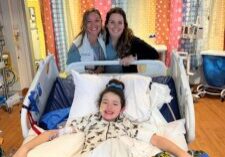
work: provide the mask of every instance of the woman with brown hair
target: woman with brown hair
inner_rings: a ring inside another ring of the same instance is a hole
[[[151,46],[139,38],[135,36],[134,36],[132,31],[128,26],[128,25],[125,12],[120,8],[116,7],[114,8],[113,8],[107,13],[106,18],[105,24],[106,38],[105,40],[106,44],[106,60],[110,60],[121,59],[121,64],[124,66],[106,66],[105,71],[108,72],[137,72],[137,67],[133,65],[134,66],[130,66],[130,63],[135,60],[144,59],[159,59],[159,55],[157,51]]]

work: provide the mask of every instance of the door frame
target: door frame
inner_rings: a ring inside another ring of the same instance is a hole
[[[12,63],[12,67],[18,79],[17,83],[14,85],[12,90],[21,90],[29,87],[33,79],[34,75],[34,67],[35,67],[32,61],[31,45],[29,43],[29,37],[27,29],[27,23],[25,9],[24,0],[0,0],[0,11],[1,15],[0,20],[3,26],[3,32],[5,40],[6,45],[5,46],[8,51],[9,51],[11,57]]]

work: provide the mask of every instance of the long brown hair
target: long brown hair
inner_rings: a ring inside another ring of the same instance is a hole
[[[91,8],[89,9],[84,12],[81,26],[81,30],[75,38],[75,40],[78,36],[82,35],[81,41],[79,45],[77,46],[80,47],[83,43],[83,39],[86,32],[87,23],[88,17],[91,13],[95,13],[98,14],[101,20],[101,24],[102,22],[102,20],[101,15],[98,9],[94,8]],[[100,33],[104,32],[103,31],[102,27]]]
[[[119,14],[123,17],[124,23],[124,29],[116,45],[116,51],[117,51],[120,58],[122,58],[129,54],[128,53],[130,49],[131,45],[131,41],[134,35],[133,34],[132,30],[128,27],[128,23],[127,20],[126,15],[122,8],[116,7],[115,8],[111,8],[108,12],[106,16],[105,27],[106,33],[106,46],[109,42],[110,35],[107,27],[106,26],[108,24],[110,16],[115,13],[118,14]]]

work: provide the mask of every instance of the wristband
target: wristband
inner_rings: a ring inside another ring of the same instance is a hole
[[[71,127],[64,127],[66,128],[59,129],[58,132],[58,136],[61,136],[67,134],[75,133],[76,132],[75,128]]]

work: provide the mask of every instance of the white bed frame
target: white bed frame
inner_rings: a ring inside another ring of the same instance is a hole
[[[147,64],[144,68],[146,71],[139,74],[145,75],[152,76],[150,77],[157,76],[164,76],[168,75],[173,77],[175,83],[181,117],[186,119],[186,139],[188,143],[194,140],[195,136],[195,118],[193,102],[188,80],[183,63],[182,59],[177,53],[173,53],[172,58],[171,67],[167,69],[163,62],[154,60],[148,61],[150,60],[143,60],[135,61],[134,64],[140,65]],[[49,56],[41,63],[27,94],[24,100],[23,105],[28,107],[30,104],[28,97],[31,91],[36,89],[37,84],[40,84],[42,90],[42,94],[39,98],[39,106],[38,106],[40,113],[31,112],[33,117],[37,122],[39,120],[40,116],[43,112],[49,95],[54,82],[57,77],[58,77],[59,73],[56,65],[53,56]],[[72,68],[80,72],[84,71],[84,65],[117,65],[120,63],[117,61],[96,61],[92,62],[82,62],[70,64],[67,68],[68,73]],[[28,134],[29,127],[29,123],[27,117],[27,109],[22,108],[21,115],[21,123],[23,136],[26,137]],[[117,75],[122,75],[121,73]]]

